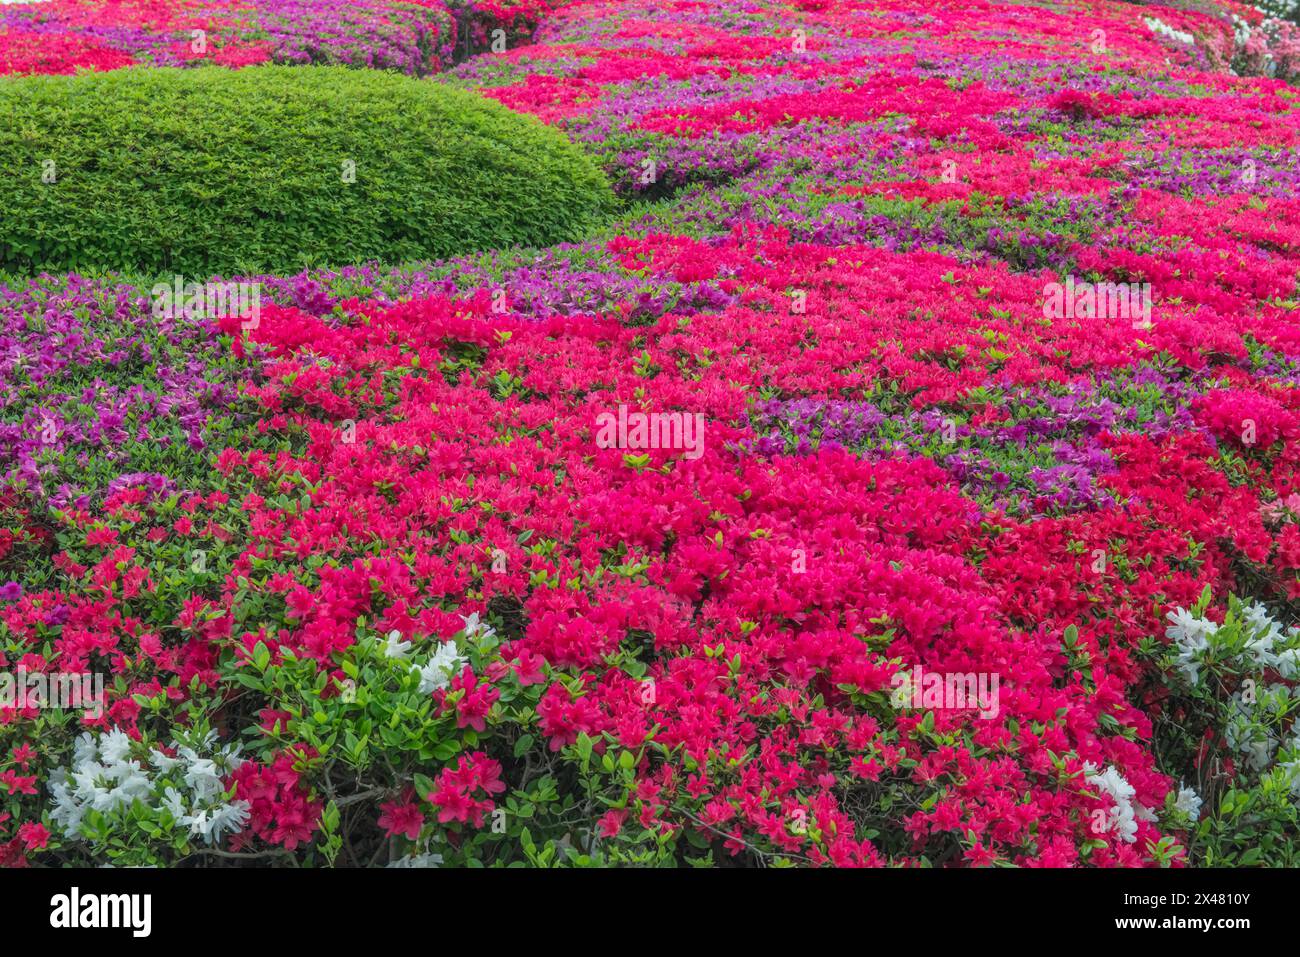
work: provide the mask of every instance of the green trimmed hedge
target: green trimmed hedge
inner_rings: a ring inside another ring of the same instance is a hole
[[[134,68],[104,73],[0,79],[0,271],[107,269],[194,274],[291,271],[308,266],[349,264],[375,259],[393,263],[513,246],[543,246],[581,238],[614,202],[602,173],[560,133],[475,94],[396,74],[335,67],[261,66],[240,70]]]

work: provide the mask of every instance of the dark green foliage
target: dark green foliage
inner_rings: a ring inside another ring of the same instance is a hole
[[[74,76],[40,76],[0,81],[0,271],[103,268],[190,274],[293,271],[305,266],[435,258],[490,248],[542,246],[580,238],[613,202],[602,175],[562,134],[472,93],[396,74],[334,67],[262,67],[239,70],[139,68]]]

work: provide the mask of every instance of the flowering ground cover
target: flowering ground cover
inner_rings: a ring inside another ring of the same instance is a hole
[[[0,9],[0,73],[71,73],[81,69],[106,70],[133,64],[191,66],[210,63],[239,67],[263,62],[336,64],[395,70],[417,75],[440,71],[458,56],[490,44],[492,30],[502,30],[508,40],[529,34],[549,5],[543,0],[327,0],[52,0],[48,2],[13,4]]]
[[[1234,4],[836,0],[580,2],[548,12],[530,43],[482,53],[427,81],[473,90],[562,130],[602,167],[624,207],[585,243],[238,279],[263,291],[259,314],[157,316],[149,280],[107,276],[12,277],[0,291],[0,651],[11,671],[108,674],[95,709],[0,708],[0,860],[17,863],[612,864],[1159,866],[1296,863],[1300,758],[1296,681],[1300,663],[1300,293],[1300,105],[1295,25]],[[88,12],[60,37],[98,38],[96,69],[158,47],[111,44]],[[134,29],[148,5],[93,4]],[[10,53],[11,72],[68,67]]]

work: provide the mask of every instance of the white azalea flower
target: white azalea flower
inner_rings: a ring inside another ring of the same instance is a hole
[[[168,786],[165,790],[163,798],[158,810],[167,810],[175,821],[180,821],[187,816],[183,799],[179,792],[173,787]]]
[[[214,762],[209,759],[198,759],[192,763],[185,773],[185,780],[198,800],[208,800],[219,795],[224,792],[224,785]]]
[[[1166,630],[1167,637],[1174,641],[1178,651],[1177,665],[1192,685],[1198,684],[1200,659],[1209,647],[1209,640],[1217,629],[1217,624],[1202,618],[1197,618],[1184,608],[1180,608],[1169,613],[1167,617],[1171,624]]]
[[[448,686],[452,677],[459,672],[467,660],[459,654],[455,641],[451,640],[441,644],[425,665],[417,669],[421,677],[420,694],[428,694]]]
[[[183,763],[180,759],[174,758],[157,749],[152,749],[149,760],[152,765],[159,770],[164,772],[169,771]]]
[[[1189,787],[1181,787],[1175,801],[1175,808],[1184,813],[1194,822],[1198,821],[1202,800],[1195,790]]]
[[[213,811],[207,836],[210,843],[219,842],[224,833],[236,833],[244,828],[248,823],[251,805],[246,801],[235,801],[228,804],[220,805]]]
[[[471,638],[481,638],[485,639],[494,635],[494,630],[484,622],[481,621],[478,613],[474,612],[467,616],[462,616],[462,620],[466,637]]]
[[[1094,765],[1085,764],[1085,778],[1087,783],[1112,799],[1113,804],[1108,817],[1108,830],[1118,834],[1125,843],[1135,843],[1139,810],[1146,811],[1139,803],[1135,808],[1132,800],[1136,793],[1134,789],[1113,766],[1108,766],[1104,772],[1097,773]],[[1149,818],[1143,815],[1143,819],[1155,819],[1153,815]]]
[[[83,732],[78,738],[74,746],[74,765],[80,765],[97,759],[98,754],[98,744],[95,738],[88,732]]]
[[[207,838],[211,827],[208,821],[208,812],[205,810],[199,810],[193,815],[189,816],[184,819],[183,823],[188,824],[191,836],[197,836]]]
[[[412,645],[412,641],[401,641],[401,632],[394,630],[387,635],[384,651],[386,657],[391,658],[403,659],[409,656]]]
[[[103,735],[99,744],[99,749],[103,762],[108,765],[114,765],[124,760],[128,757],[132,743],[131,738],[119,729],[115,728]]]

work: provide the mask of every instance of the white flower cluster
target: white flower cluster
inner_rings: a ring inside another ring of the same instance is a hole
[[[1284,17],[1270,16],[1259,24],[1257,30],[1235,13],[1231,15],[1234,25],[1234,40],[1237,50],[1246,50],[1253,36],[1260,38],[1256,50],[1247,52],[1262,53],[1264,58],[1264,76],[1275,76],[1278,62],[1269,47],[1270,41],[1289,37],[1295,25],[1289,20],[1289,14]],[[1296,8],[1292,3],[1291,10]]]
[[[1186,814],[1192,822],[1198,821],[1203,800],[1192,787],[1181,786],[1175,801],[1175,809]]]
[[[1234,13],[1230,15],[1234,25],[1234,41],[1238,47],[1244,46],[1249,40],[1251,36],[1251,27],[1249,23]]]
[[[1183,608],[1179,608],[1167,616],[1171,624],[1166,630],[1166,635],[1175,642],[1178,653],[1176,665],[1193,687],[1199,683],[1199,670],[1201,661],[1210,647],[1210,640],[1218,626],[1210,620],[1198,617]]]
[[[1278,64],[1269,46],[1270,41],[1289,37],[1294,29],[1293,14],[1300,5],[1300,0],[1268,0],[1272,8],[1256,6],[1260,11],[1266,14],[1266,18],[1255,27],[1235,13],[1229,13],[1233,26],[1234,57],[1244,53],[1254,56],[1262,55],[1264,76],[1275,76]],[[1186,45],[1195,45],[1194,34],[1178,30],[1156,17],[1144,17],[1144,23],[1156,35]],[[1237,71],[1229,70],[1234,76]]]
[[[1113,804],[1107,819],[1107,830],[1118,834],[1125,843],[1135,843],[1139,821],[1156,822],[1158,817],[1153,810],[1134,800],[1136,792],[1133,787],[1114,766],[1109,766],[1101,773],[1092,762],[1085,762],[1083,769],[1086,782],[1111,799]],[[1198,820],[1202,803],[1201,797],[1190,787],[1182,786],[1176,795],[1174,807],[1187,815],[1194,822]]]
[[[1293,627],[1285,630],[1282,624],[1272,617],[1265,606],[1254,602],[1243,606],[1242,617],[1255,631],[1246,648],[1258,666],[1275,670],[1283,679],[1291,679],[1300,673],[1300,648],[1284,648],[1285,644],[1293,642],[1300,629]]]
[[[1285,630],[1263,605],[1253,602],[1242,606],[1241,618],[1250,635],[1244,650],[1250,665],[1259,670],[1269,669],[1288,679],[1300,673],[1300,647],[1285,647],[1294,642],[1298,629]],[[1213,639],[1221,626],[1180,607],[1166,616],[1171,623],[1165,633],[1175,643],[1178,653],[1177,666],[1192,685],[1198,684],[1200,667],[1213,644]]]
[[[201,837],[208,845],[217,842],[225,834],[240,831],[248,821],[249,803],[242,801],[226,801],[223,778],[242,764],[238,744],[215,748],[216,732],[210,730],[197,744],[197,748],[185,742],[173,742],[174,757],[155,747],[143,759],[131,757],[137,743],[116,727],[97,736],[87,731],[76,741],[72,766],[53,771],[48,785],[54,801],[51,815],[69,838],[76,838],[86,814],[92,810],[108,815],[141,801],[159,813],[167,811],[177,826],[188,828],[190,836]]]
[[[1286,681],[1300,676],[1300,628],[1284,628],[1261,603],[1243,603],[1235,610],[1240,633],[1224,639],[1228,625],[1220,626],[1181,608],[1169,614],[1168,637],[1174,641],[1177,651],[1176,665],[1192,685],[1200,684],[1200,669],[1212,651],[1224,661],[1229,645],[1238,649],[1233,664],[1237,671],[1274,672]],[[1266,772],[1275,764],[1285,775],[1292,794],[1300,798],[1300,725],[1289,721],[1295,709],[1295,689],[1279,681],[1264,686],[1244,683],[1225,706],[1229,714],[1222,729],[1228,748],[1243,755],[1247,766],[1257,772]]]
[[[429,694],[448,686],[451,680],[467,663],[467,659],[460,655],[454,639],[441,644],[425,665],[417,669],[421,677],[420,694]]]
[[[1153,822],[1157,820],[1153,811],[1133,799],[1136,793],[1134,789],[1114,766],[1108,766],[1104,772],[1099,772],[1095,765],[1087,761],[1083,768],[1086,782],[1096,788],[1102,793],[1111,797],[1113,804],[1108,817],[1107,830],[1118,834],[1125,843],[1135,843],[1139,820]]]
[[[447,687],[452,679],[469,661],[460,652],[454,639],[440,644],[426,663],[412,665],[421,677],[420,694],[428,694]],[[386,658],[405,660],[411,656],[412,641],[402,641],[400,631],[393,630],[386,636],[384,651]],[[462,616],[465,637],[470,640],[483,640],[493,636],[494,630],[481,620],[476,612],[467,617]]]
[[[1144,17],[1144,21],[1147,27],[1157,34],[1177,41],[1187,45],[1194,44],[1195,40],[1192,34],[1177,30],[1158,18],[1152,17]]]

